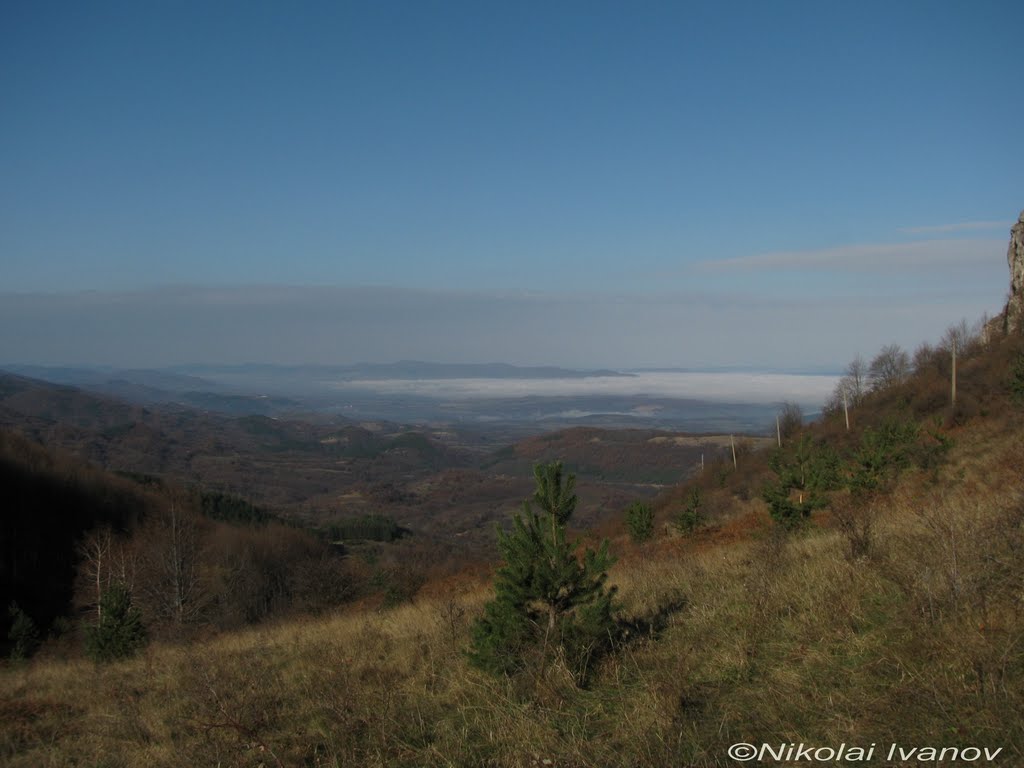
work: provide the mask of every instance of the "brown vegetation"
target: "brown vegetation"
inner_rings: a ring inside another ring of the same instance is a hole
[[[1001,765],[1024,763],[1024,610],[1024,503],[1019,466],[1024,414],[1012,382],[1024,353],[1024,340],[1012,337],[962,348],[957,404],[951,404],[944,353],[920,352],[907,379],[862,394],[847,429],[841,409],[796,432],[847,457],[863,444],[865,434],[895,420],[921,425],[914,460],[871,490],[869,510],[851,489],[838,489],[802,530],[785,533],[768,516],[760,489],[773,475],[768,452],[740,446],[738,461],[709,462],[700,475],[659,495],[654,504],[659,523],[667,523],[698,487],[705,521],[694,532],[629,545],[621,523],[612,549],[621,555],[610,575],[621,599],[620,622],[634,631],[596,669],[585,691],[559,663],[498,677],[471,669],[465,658],[470,626],[490,592],[477,571],[408,591],[394,608],[375,600],[188,642],[158,640],[136,659],[99,667],[52,641],[36,659],[0,670],[0,760],[12,766],[60,765],[507,766],[711,766],[732,764],[725,753],[731,743],[890,744],[1002,748]],[[302,559],[303,547],[279,530],[266,539],[256,531],[237,538],[204,520],[206,574],[245,575],[226,594],[256,606],[278,594],[267,563]],[[416,575],[392,561],[396,583]],[[939,461],[928,451],[949,444]],[[174,539],[162,528],[164,550]]]
[[[235,495],[309,527],[328,528],[340,518],[383,513],[443,550],[452,545],[479,556],[494,557],[494,524],[507,520],[530,490],[529,474],[533,463],[561,460],[584,481],[579,525],[588,526],[618,518],[623,507],[640,496],[649,496],[688,477],[704,453],[709,462],[723,451],[721,438],[649,430],[567,429],[521,440],[495,451],[474,434],[410,428],[386,424],[355,424],[340,418],[329,423],[250,416],[235,418],[183,407],[142,408],[71,388],[0,373],[0,427],[10,428],[53,449],[67,451],[100,467],[128,474],[141,480],[160,479]]]
[[[800,537],[776,538],[762,521],[738,538],[709,548],[664,541],[645,558],[623,560],[613,571],[627,615],[648,616],[668,608],[664,630],[607,658],[590,689],[582,692],[555,666],[538,675],[497,678],[472,670],[464,660],[469,618],[478,614],[486,591],[470,581],[444,595],[382,612],[353,612],[235,633],[193,645],[155,645],[138,659],[103,668],[81,660],[43,660],[2,672],[6,727],[0,753],[10,766],[51,764],[164,765],[543,765],[600,766],[725,765],[725,748],[735,742],[980,744],[1003,748],[1006,765],[1024,760],[1024,734],[1019,719],[1024,661],[1019,599],[1024,547],[1024,508],[1016,476],[1020,419],[1013,425],[984,424],[962,438],[940,480],[914,474],[886,499],[879,519],[878,546],[870,558],[850,560],[843,536],[827,525]]]

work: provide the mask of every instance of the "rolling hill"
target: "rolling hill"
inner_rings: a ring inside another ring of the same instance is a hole
[[[605,522],[619,560],[612,570],[623,626],[649,628],[639,635],[624,634],[586,688],[578,688],[556,661],[504,678],[472,669],[464,658],[473,625],[491,591],[487,571],[450,572],[421,584],[409,600],[383,610],[358,604],[334,613],[183,643],[158,642],[137,659],[100,667],[52,646],[28,666],[3,669],[1,707],[8,734],[0,747],[12,767],[77,760],[158,765],[215,760],[224,765],[413,765],[721,766],[733,744],[876,750],[874,765],[933,764],[929,755],[993,754],[1007,766],[1023,761],[1024,622],[1020,608],[1024,518],[1019,456],[1024,430],[1024,336],[1007,336],[962,352],[956,405],[950,406],[945,354],[921,355],[915,375],[866,395],[850,412],[850,429],[841,410],[788,437],[782,451],[741,451],[738,462],[708,462],[703,473],[662,490],[654,502],[661,523],[670,523],[695,487],[702,493],[704,518],[691,534],[661,528],[649,543],[630,543],[620,522]],[[856,497],[849,484],[838,484],[798,529],[773,521],[763,490],[803,445],[823,456],[834,450],[844,477],[858,476],[881,434],[903,435],[905,458],[875,467],[886,480],[866,497]],[[490,457],[498,463],[541,459],[547,450],[585,450],[608,436],[584,431],[526,441]],[[455,507],[474,492],[474,470],[446,470],[419,493],[450,494]],[[844,516],[852,504],[872,521],[867,547],[855,549]],[[644,435],[644,445],[675,444],[676,437]],[[919,428],[891,431],[890,424],[914,424]]]

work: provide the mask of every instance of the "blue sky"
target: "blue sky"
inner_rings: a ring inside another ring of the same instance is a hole
[[[0,319],[0,362],[180,363],[233,357],[341,362],[406,357],[591,365],[837,364],[894,340],[909,345],[940,334],[947,324],[1000,309],[1007,285],[1004,257],[1008,230],[1024,203],[1019,172],[1021,3],[858,2],[556,3],[407,2],[375,3],[32,3],[0,5]],[[359,307],[386,293],[392,317],[329,309],[307,319],[325,289]],[[260,341],[245,337],[273,294],[278,325]],[[772,330],[772,340],[751,341],[748,324]],[[548,324],[516,323],[517,312],[532,311]],[[680,340],[680,329],[697,325],[701,338]],[[551,336],[532,346],[526,330]],[[212,311],[210,296],[232,296]],[[181,312],[211,323],[180,322]],[[162,356],[146,339],[164,339]]]

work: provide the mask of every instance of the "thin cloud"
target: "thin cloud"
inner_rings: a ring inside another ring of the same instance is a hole
[[[338,381],[334,387],[341,392],[371,392],[376,394],[403,397],[413,396],[440,399],[483,399],[528,397],[635,396],[700,399],[721,402],[746,402],[769,403],[790,398],[805,403],[821,403],[834,388],[839,377],[827,375],[759,373],[641,372],[628,377],[591,377],[583,379],[510,379],[378,380]]]
[[[925,240],[906,243],[888,243],[849,245],[810,250],[773,252],[720,260],[700,262],[697,266],[703,271],[748,271],[783,269],[840,271],[853,272],[882,272],[912,270],[933,267],[969,267],[989,264],[1005,245],[1003,240],[978,238],[955,240]]]
[[[486,293],[431,292],[397,288],[252,286],[180,287],[131,293],[0,294],[0,363],[51,365],[112,365],[120,367],[155,367],[203,362],[238,364],[250,362],[301,363],[391,362],[402,359],[466,362],[499,361],[522,365],[558,365],[569,368],[762,367],[773,370],[837,365],[858,350],[871,350],[894,341],[910,348],[962,317],[974,318],[1001,305],[1005,280],[1002,266],[989,294],[958,275],[924,287],[915,279],[912,294],[824,297],[815,294],[758,298],[739,292],[618,295],[559,293],[522,295]]]
[[[927,226],[907,227],[899,229],[900,233],[918,235],[945,234],[969,231],[1008,229],[1007,222],[1000,220],[991,220],[987,221],[973,221]]]

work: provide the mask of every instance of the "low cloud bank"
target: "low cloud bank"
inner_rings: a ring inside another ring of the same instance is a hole
[[[487,399],[531,397],[642,396],[742,403],[773,403],[781,401],[793,401],[805,405],[821,405],[835,387],[838,376],[764,373],[641,372],[631,377],[594,377],[582,379],[536,379],[514,380],[499,379],[385,380],[338,382],[335,386],[338,391],[442,399]]]

